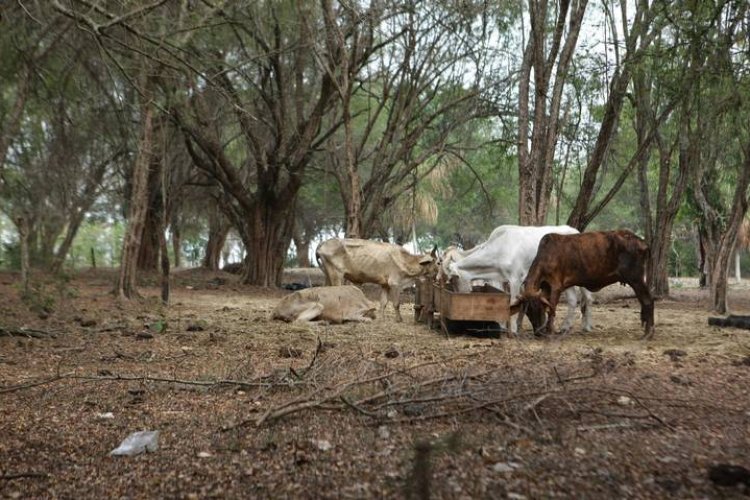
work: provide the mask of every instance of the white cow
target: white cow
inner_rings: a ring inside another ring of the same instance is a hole
[[[455,259],[447,265],[447,274],[458,278],[458,287],[460,292],[471,292],[471,280],[481,279],[493,283],[508,282],[510,290],[510,300],[512,304],[518,296],[524,280],[537,252],[539,243],[543,236],[550,233],[567,234],[579,234],[578,230],[569,226],[528,226],[504,225],[496,228],[485,242],[472,249],[463,258]],[[569,330],[574,320],[577,303],[577,296],[574,288],[569,288],[564,292],[568,306],[568,313],[562,328],[563,332]],[[591,331],[591,318],[590,305],[593,301],[591,293],[582,288],[581,308],[583,315],[583,331]],[[517,322],[510,322],[511,331],[516,333],[522,318]]]

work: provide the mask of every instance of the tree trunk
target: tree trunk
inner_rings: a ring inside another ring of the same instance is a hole
[[[727,228],[720,238],[718,249],[711,272],[711,293],[713,309],[720,314],[726,314],[729,310],[727,299],[728,273],[729,263],[736,243],[737,235],[748,208],[747,189],[750,182],[750,146],[747,151],[743,167],[735,189],[734,200]]]
[[[298,267],[312,267],[309,255],[310,255],[310,247],[311,243],[309,239],[305,238],[298,234],[294,234],[293,241],[295,245],[296,250],[297,262]]]
[[[556,146],[558,141],[560,114],[563,92],[587,4],[586,0],[575,2],[560,2],[555,12],[554,29],[550,31],[548,25],[548,0],[530,0],[529,5],[530,33],[528,42],[524,50],[519,87],[519,106],[518,110],[519,136],[518,168],[519,172],[519,223],[523,225],[538,225],[545,224],[553,185],[552,174]],[[532,68],[533,72],[533,121],[530,117],[530,109]]]
[[[222,254],[222,250],[225,244],[231,226],[224,218],[215,219],[209,218],[209,232],[202,264],[202,267],[212,270],[218,270]],[[225,259],[225,265],[227,263]]]
[[[735,279],[738,283],[741,282],[741,274],[740,263],[741,259],[740,250],[736,249],[734,254],[735,258]]]
[[[292,239],[294,202],[285,200],[280,203],[255,204],[252,211],[252,216],[244,223],[239,231],[247,252],[243,264],[242,283],[268,287],[280,286],[283,268],[288,247]]]
[[[28,291],[30,270],[29,247],[29,226],[27,217],[23,216],[19,216],[16,220],[16,224],[18,232],[19,238],[21,273],[21,285],[24,293]]]
[[[171,226],[171,241],[173,250],[174,258],[174,267],[178,268],[182,266],[181,249],[181,229],[178,222],[177,224],[173,219]]]
[[[64,239],[56,251],[50,266],[50,271],[54,274],[59,273],[61,270],[69,252],[73,242],[83,220],[85,213],[81,211],[76,211],[76,213],[69,221]]]
[[[18,72],[17,88],[14,105],[8,115],[8,120],[0,130],[0,187],[4,179],[3,172],[10,145],[20,129],[26,102],[29,93],[33,71],[29,63],[25,65],[23,70]]]
[[[160,218],[165,206],[163,196],[162,181],[164,164],[160,155],[152,155],[148,177],[148,209],[139,248],[137,266],[139,271],[155,271],[159,269],[160,239],[160,229],[162,225]]]
[[[130,299],[137,297],[136,276],[140,240],[144,229],[148,206],[148,190],[149,168],[151,164],[151,152],[153,140],[153,105],[150,99],[150,92],[144,89],[144,93],[141,97],[142,101],[141,108],[141,136],[132,174],[132,191],[127,220],[127,225],[123,241],[120,270],[116,291],[119,298]]]

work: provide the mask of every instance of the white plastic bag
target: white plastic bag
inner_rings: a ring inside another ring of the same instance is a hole
[[[118,447],[110,452],[110,455],[119,456],[132,456],[140,454],[144,452],[155,452],[158,448],[159,431],[138,431],[131,434],[124,439]]]

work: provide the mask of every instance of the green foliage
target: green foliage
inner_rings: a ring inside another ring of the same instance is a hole
[[[168,325],[167,321],[162,319],[151,323],[147,325],[148,329],[153,332],[156,333],[162,333],[166,331],[168,326]]]

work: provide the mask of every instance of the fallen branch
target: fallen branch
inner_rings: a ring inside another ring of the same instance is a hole
[[[56,338],[56,334],[49,332],[41,330],[22,328],[17,328],[1,327],[0,325],[0,336],[14,336],[30,338]]]
[[[11,480],[25,478],[45,478],[49,476],[49,474],[42,472],[24,472],[22,473],[10,474],[6,474],[0,475],[0,480]]]
[[[243,387],[262,387],[287,386],[291,384],[287,383],[277,383],[265,380],[271,377],[265,376],[256,379],[247,381],[224,379],[209,381],[203,381],[147,376],[119,375],[104,375],[100,376],[86,375],[78,375],[70,373],[33,382],[5,387],[0,387],[0,394],[8,393],[35,387],[56,382],[63,380],[81,380],[93,382],[131,381],[144,382],[166,383],[206,387],[232,386]],[[303,382],[297,382],[292,385],[299,385]]]
[[[34,382],[5,387],[0,387],[0,394],[8,393],[26,389],[35,387],[56,382],[64,379],[68,377],[63,375],[52,377]]]

